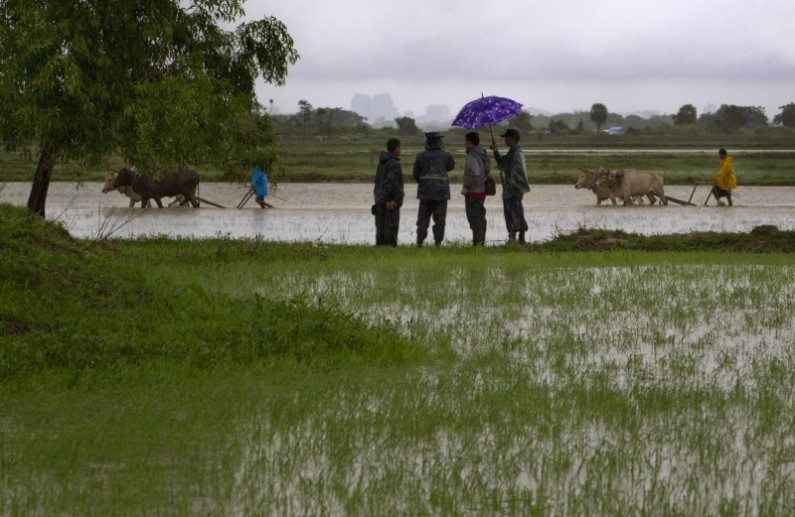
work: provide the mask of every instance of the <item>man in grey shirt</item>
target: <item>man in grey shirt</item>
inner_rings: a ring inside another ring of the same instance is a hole
[[[478,132],[470,132],[465,135],[465,147],[467,155],[465,164],[461,194],[465,196],[465,209],[468,222],[472,231],[474,246],[485,244],[485,238],[487,225],[485,204],[486,194],[485,183],[488,176],[490,167],[489,158],[486,152],[480,145],[480,138]]]

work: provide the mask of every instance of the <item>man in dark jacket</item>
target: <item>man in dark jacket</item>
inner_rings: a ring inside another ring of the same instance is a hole
[[[521,244],[525,244],[525,234],[528,230],[528,224],[525,218],[522,201],[524,193],[529,192],[530,188],[523,153],[519,144],[520,134],[517,129],[509,128],[501,136],[505,138],[505,144],[510,147],[508,153],[504,156],[500,155],[497,144],[493,142],[490,146],[494,153],[498,166],[501,172],[503,191],[502,196],[505,220],[509,236],[509,242],[516,242],[517,233]]]
[[[401,151],[399,139],[392,138],[387,141],[387,151],[381,151],[378,167],[376,171],[374,187],[374,203],[372,211],[375,217],[376,233],[376,245],[384,245],[397,246],[397,242],[400,217],[400,208],[403,204],[404,194],[404,186],[402,169],[399,157]]]
[[[437,132],[430,132],[425,134],[426,138],[425,151],[419,153],[416,158],[413,169],[413,176],[418,185],[417,195],[419,202],[417,225],[417,246],[421,247],[427,235],[431,217],[434,221],[433,232],[435,244],[440,245],[444,238],[447,204],[450,197],[450,189],[448,172],[454,168],[455,164],[453,157],[443,149],[442,136]]]

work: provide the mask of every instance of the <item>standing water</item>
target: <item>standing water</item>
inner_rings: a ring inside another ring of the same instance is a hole
[[[47,208],[47,217],[62,223],[74,237],[91,239],[109,236],[123,238],[162,236],[173,238],[209,238],[214,237],[251,238],[259,236],[268,241],[314,241],[327,243],[374,244],[375,227],[370,210],[372,202],[372,184],[327,184],[283,183],[266,199],[276,208],[263,210],[251,199],[242,210],[235,208],[245,195],[247,187],[222,183],[205,183],[200,186],[199,196],[227,208],[222,210],[203,203],[200,209],[184,208],[150,209],[128,208],[128,198],[116,192],[101,194],[102,183],[53,182],[50,187]],[[559,234],[571,233],[581,227],[624,231],[648,235],[701,231],[746,232],[759,225],[774,225],[783,230],[795,230],[795,187],[741,187],[736,191],[734,207],[718,207],[712,198],[708,207],[702,205],[710,187],[700,185],[691,199],[698,206],[683,206],[671,203],[667,206],[611,206],[609,200],[597,207],[592,193],[566,185],[536,185],[524,199],[526,217],[530,226],[529,241],[547,241]],[[449,205],[445,239],[454,242],[469,242],[471,237],[458,185],[450,185],[453,195]],[[416,185],[406,185],[406,198],[401,213],[399,244],[413,244],[416,234]],[[507,239],[499,189],[496,196],[487,198],[487,241],[492,244],[503,243]],[[30,183],[6,183],[0,194],[0,201],[23,206],[27,201]],[[666,194],[682,200],[690,199],[692,186],[666,187]]]

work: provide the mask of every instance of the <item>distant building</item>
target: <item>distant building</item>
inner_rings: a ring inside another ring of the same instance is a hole
[[[384,121],[393,122],[395,118],[399,116],[399,112],[395,107],[390,94],[386,93],[378,94],[371,96],[366,94],[358,93],[353,96],[351,103],[351,110],[361,116],[366,118],[369,124],[375,127],[379,122],[382,126]]]
[[[425,114],[415,119],[418,126],[425,130],[437,130],[449,128],[453,118],[451,115],[449,106],[443,105],[428,105]]]

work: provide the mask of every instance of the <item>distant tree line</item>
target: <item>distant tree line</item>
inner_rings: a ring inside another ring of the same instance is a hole
[[[682,105],[675,115],[656,115],[645,118],[638,115],[623,116],[609,111],[604,103],[594,103],[589,111],[548,115],[533,115],[523,110],[515,117],[505,122],[525,133],[560,135],[578,135],[601,131],[605,127],[619,126],[625,134],[660,133],[678,127],[706,133],[729,134],[771,126],[763,107],[751,106],[721,105],[715,112],[699,114],[696,108],[691,104]],[[369,125],[367,119],[349,110],[325,107],[315,108],[305,99],[298,102],[299,111],[294,114],[272,116],[274,126],[280,134],[308,138],[321,138],[338,135],[366,135],[385,130],[381,128],[376,129]],[[406,136],[421,134],[422,130],[413,118],[404,116],[394,119],[396,128],[385,129]],[[795,128],[795,102],[780,107],[781,112],[773,118],[772,125],[788,128]]]
[[[372,128],[366,124],[366,118],[361,116],[354,112],[340,108],[319,107],[315,108],[307,100],[299,100],[298,105],[299,109],[298,113],[285,115],[277,114],[272,116],[274,126],[278,132],[284,135],[307,137],[327,137],[335,135],[357,133],[368,133]]]

